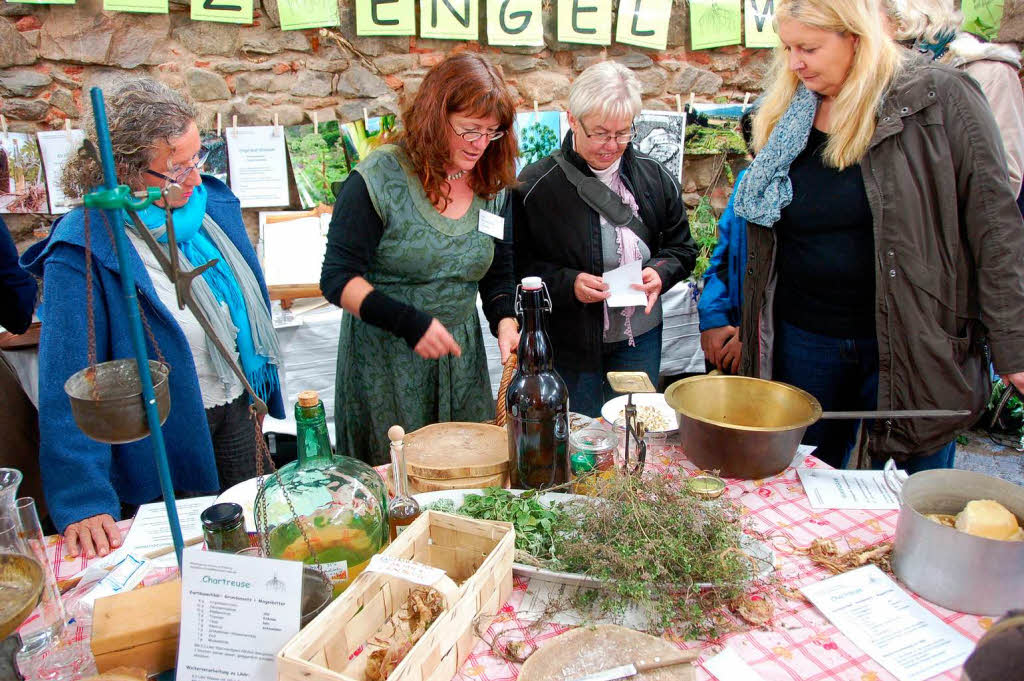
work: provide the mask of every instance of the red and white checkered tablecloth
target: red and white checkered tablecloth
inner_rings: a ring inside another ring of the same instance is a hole
[[[790,546],[808,546],[815,538],[833,539],[840,548],[855,548],[891,540],[896,528],[897,511],[812,510],[793,466],[779,475],[765,480],[745,481],[728,479],[726,495],[740,503],[751,529],[774,539],[777,583],[760,595],[774,601],[775,614],[770,627],[729,634],[709,643],[675,641],[682,649],[703,645],[702,662],[727,646],[735,650],[765,681],[887,681],[895,679],[831,625],[808,601],[786,599],[776,587],[785,586],[793,590],[831,575],[804,556],[790,552]],[[517,615],[529,582],[516,576],[512,597],[503,605],[487,633],[489,640],[500,633],[502,644],[519,639],[538,646],[570,628],[560,624],[541,624],[520,619]],[[516,681],[520,667],[496,656],[485,642],[478,640],[476,648],[453,681]],[[678,446],[655,446],[649,451],[646,475],[693,475],[697,472]],[[914,596],[925,607],[971,641],[977,641],[994,620],[989,617],[980,617],[946,610]],[[63,540],[51,536],[48,548],[58,580],[66,579],[83,569],[88,561],[63,557]],[[88,626],[79,626],[75,634],[87,654]],[[810,455],[799,465],[806,467],[819,467],[827,465]],[[934,678],[949,680],[960,679],[959,667]],[[167,578],[168,570],[147,577],[146,584]],[[700,666],[696,677],[702,681],[714,678]],[[118,525],[126,532],[131,521],[123,521]],[[73,590],[69,602],[73,604],[76,596]]]

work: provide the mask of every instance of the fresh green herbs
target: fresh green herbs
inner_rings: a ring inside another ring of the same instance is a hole
[[[470,494],[465,496],[462,505],[456,509],[450,500],[441,500],[427,506],[432,510],[460,514],[479,519],[509,522],[513,524],[516,532],[515,548],[541,560],[554,560],[554,537],[557,526],[563,519],[564,514],[554,505],[550,507],[541,504],[536,498],[537,492],[526,492],[517,496],[504,489],[492,487],[484,490],[484,494]]]

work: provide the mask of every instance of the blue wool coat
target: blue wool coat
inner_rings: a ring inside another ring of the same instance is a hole
[[[22,267],[43,278],[42,328],[39,363],[40,462],[47,505],[58,529],[62,534],[68,524],[102,513],[119,519],[121,503],[141,504],[162,496],[150,439],[113,447],[89,439],[75,425],[63,386],[68,377],[88,365],[86,299],[84,209],[78,208],[57,222],[48,238],[32,246],[21,258]],[[163,430],[174,488],[177,492],[213,493],[220,489],[214,454],[191,351],[183,333],[170,311],[161,303],[142,260],[132,247],[130,257],[139,300],[158,345],[170,367],[171,409]],[[134,356],[129,319],[124,301],[116,252],[99,211],[90,211],[97,362]],[[208,193],[207,212],[231,239],[259,281],[269,310],[269,300],[261,269],[243,224],[239,201],[222,182],[209,176],[202,176]],[[285,413],[279,388],[268,402],[271,415],[282,419]],[[157,357],[147,337],[149,358]]]
[[[733,204],[735,190],[746,171],[744,168],[738,175],[726,209],[721,216],[718,225],[718,241],[710,257],[708,267],[703,277],[704,286],[698,301],[699,327],[700,331],[726,326],[739,326],[742,304],[742,287],[747,255],[747,222],[734,213]]]

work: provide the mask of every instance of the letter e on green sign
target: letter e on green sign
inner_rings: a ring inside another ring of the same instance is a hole
[[[479,0],[420,0],[420,36],[424,38],[463,40],[478,40],[479,16],[478,4]]]
[[[665,50],[667,46],[667,37],[671,12],[672,0],[620,0],[616,32],[616,42],[661,50]]]
[[[773,48],[779,45],[780,41],[774,28],[775,0],[744,0],[744,19],[745,45],[749,48]]]
[[[487,0],[487,33],[488,43],[492,45],[515,46],[543,46],[542,4],[540,0]]]
[[[562,42],[601,45],[609,45],[611,41],[611,15],[612,11],[611,0],[557,0],[557,39]]]
[[[191,19],[194,20],[241,24],[253,24],[253,0],[191,0]]]
[[[357,35],[364,36],[399,35],[415,35],[415,0],[356,0],[356,25]]]

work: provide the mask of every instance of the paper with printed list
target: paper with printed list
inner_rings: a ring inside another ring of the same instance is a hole
[[[634,284],[639,285],[643,283],[641,260],[636,260],[612,270],[603,273],[602,278],[604,282],[609,288],[610,297],[605,300],[609,308],[617,308],[631,306],[647,306],[647,297],[644,291],[633,288]]]
[[[190,549],[183,553],[182,588],[182,608],[176,681],[277,681],[276,655],[299,630],[302,574],[303,564],[297,561],[275,560]]]
[[[974,647],[972,642],[943,622],[914,599],[876,566],[869,565],[801,588],[802,592],[845,636],[900,681],[923,681],[962,664]]]
[[[853,509],[876,510],[898,509],[899,505],[896,497],[885,483],[883,471],[862,471],[809,468],[798,468],[797,471],[811,506],[817,509]]]
[[[239,198],[242,208],[276,206],[285,206],[289,204],[289,190],[285,139],[283,128],[272,126],[255,126],[251,127],[229,127],[224,130],[228,153],[228,165],[231,190]]]

